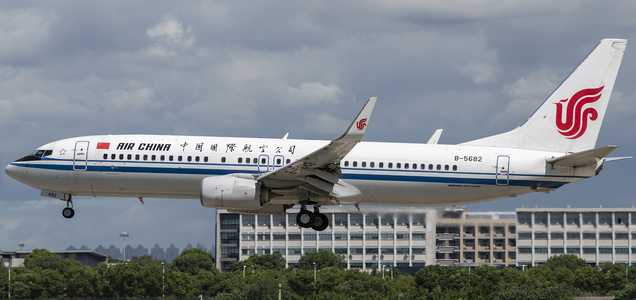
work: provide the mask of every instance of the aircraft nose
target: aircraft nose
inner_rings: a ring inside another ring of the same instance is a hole
[[[22,168],[19,167],[11,164],[9,164],[5,169],[5,173],[12,178],[18,180],[22,177]]]

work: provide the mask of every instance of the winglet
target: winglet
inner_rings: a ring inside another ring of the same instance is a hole
[[[437,144],[441,136],[443,129],[437,129],[433,135],[430,138],[427,143],[428,144]]]
[[[360,112],[349,127],[347,131],[341,137],[337,139],[337,141],[358,142],[360,141],[365,132],[377,99],[377,97],[371,97],[367,102]]]

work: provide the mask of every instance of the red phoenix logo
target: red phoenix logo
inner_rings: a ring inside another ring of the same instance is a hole
[[[366,125],[367,119],[368,118],[363,118],[365,119],[362,119],[356,123],[357,129],[361,131],[364,129],[367,124]]]
[[[603,90],[604,86],[597,88],[583,89],[574,94],[570,99],[565,99],[556,103],[556,125],[560,134],[561,134],[568,139],[576,139],[582,136],[586,132],[588,117],[591,121],[595,121],[598,117],[598,113],[594,108],[590,107],[583,110],[584,105],[596,102],[601,96],[601,91]],[[567,102],[565,122],[563,120],[563,102]]]

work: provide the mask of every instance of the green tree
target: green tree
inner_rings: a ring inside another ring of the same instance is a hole
[[[211,271],[204,270],[200,272],[196,275],[192,277],[192,283],[193,291],[195,295],[203,295],[208,294],[209,289],[214,285],[218,275]]]
[[[297,294],[301,296],[307,296],[313,294],[315,290],[314,279],[314,274],[313,270],[300,270],[287,277],[289,287]]]
[[[300,269],[307,270],[311,269],[313,271],[314,267],[314,263],[318,270],[329,267],[335,267],[343,269],[346,265],[339,256],[331,252],[326,250],[321,249],[317,251],[307,252],[301,256],[298,262]]]
[[[580,258],[574,254],[563,254],[552,256],[546,260],[546,262],[541,266],[545,266],[553,270],[559,267],[565,267],[569,269],[573,272],[576,272],[577,269],[588,265],[584,259]]]
[[[51,252],[46,249],[41,249],[35,248],[31,253],[26,256],[25,261],[25,267],[29,269],[38,268],[52,270],[54,270],[61,274],[63,274],[70,268],[74,266],[82,266],[77,260],[70,258],[64,259],[57,255]]]
[[[144,268],[152,266],[157,266],[161,267],[163,262],[166,266],[169,264],[166,260],[160,259],[156,259],[153,257],[149,255],[144,255],[140,257],[132,257],[130,261],[134,263],[137,263],[140,267]],[[109,260],[110,262],[110,257]]]
[[[422,287],[430,291],[434,289],[435,287],[442,286],[446,276],[446,268],[440,265],[429,265],[416,272],[415,276],[415,280],[418,286]]]
[[[160,297],[163,293],[162,289],[164,285],[163,270],[161,266],[156,264],[152,264],[142,269],[142,284],[145,296],[156,297]]]
[[[170,271],[174,271],[186,273],[190,275],[197,275],[199,272],[204,270],[218,273],[213,259],[212,254],[206,252],[198,248],[192,248],[183,251],[180,255],[175,258],[170,265]]]
[[[575,287],[587,292],[591,292],[600,291],[602,287],[602,275],[599,271],[597,267],[593,267],[587,264],[586,266],[576,269],[574,276],[575,276],[575,280],[574,287]]]
[[[387,285],[387,291],[389,296],[410,295],[414,294],[417,290],[417,285],[414,277],[409,275],[403,275],[405,276],[400,276],[394,280],[389,282]]]
[[[286,268],[286,261],[284,257],[279,253],[275,252],[271,254],[256,255],[258,254],[251,255],[248,259],[241,261],[235,262],[229,267],[228,271],[243,271],[244,266],[251,271],[253,265],[255,270],[266,270],[264,269],[282,270]]]
[[[111,266],[108,273],[108,280],[115,295],[122,297],[138,297],[143,295],[145,291],[143,281],[141,267],[135,263],[127,262],[129,263],[122,263]]]
[[[601,279],[601,288],[604,293],[611,291],[617,291],[623,289],[627,282],[626,274],[625,269],[620,263],[613,263],[607,262],[602,265],[600,269]]]
[[[0,299],[7,299],[8,297],[8,282],[9,284],[8,278],[8,274],[9,270],[8,269],[4,264],[0,264]]]
[[[569,300],[577,296],[583,295],[582,291],[571,286],[563,284],[548,285],[535,284],[537,285],[522,285],[506,289],[500,290],[491,297],[491,299],[498,300]]]
[[[187,273],[175,271],[170,273],[168,277],[167,288],[166,286],[167,291],[166,294],[174,296],[178,298],[183,298],[187,297],[192,296],[192,282],[189,274]]]
[[[95,271],[89,267],[83,266],[73,266],[64,273],[64,278],[66,290],[66,296],[70,298],[75,298],[94,297],[99,295],[96,295],[95,287],[97,284],[97,279]]]

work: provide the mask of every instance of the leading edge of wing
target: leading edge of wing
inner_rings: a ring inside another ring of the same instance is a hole
[[[336,164],[346,156],[361,139],[365,132],[375,105],[377,97],[371,97],[342,136],[326,145],[295,161],[276,170],[261,175],[256,179],[260,181],[265,179],[280,180],[291,180],[304,181],[297,178],[303,169],[315,169],[324,167],[329,164]]]

